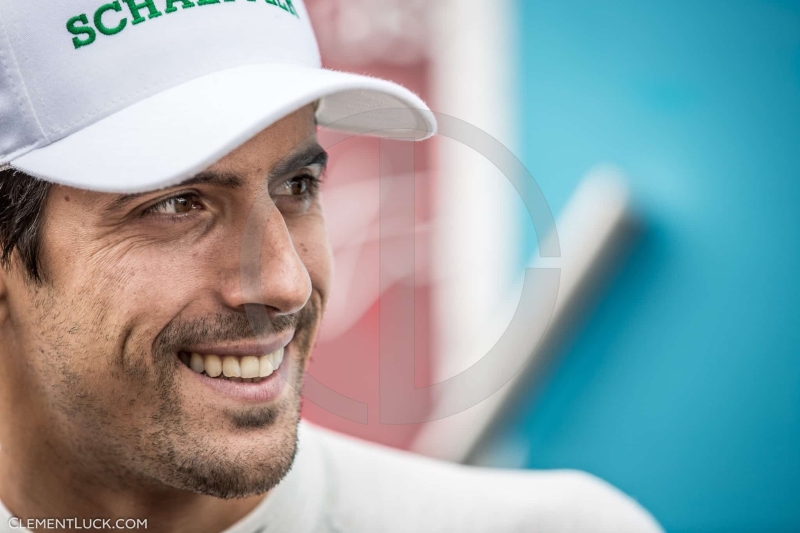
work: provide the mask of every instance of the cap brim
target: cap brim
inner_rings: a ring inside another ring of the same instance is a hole
[[[321,126],[354,133],[420,140],[430,137],[436,130],[435,118],[423,101],[410,91],[394,83],[365,76],[308,67],[274,64],[255,64],[222,71],[193,80],[143,100],[47,146],[30,152],[10,162],[12,167],[47,181],[88,190],[121,193],[145,192],[175,185],[201,172],[275,122],[308,104],[321,99],[316,118]]]

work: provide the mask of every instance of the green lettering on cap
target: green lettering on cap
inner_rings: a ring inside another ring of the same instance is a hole
[[[112,11],[118,13],[123,12],[122,1],[127,5],[131,15],[131,25],[135,25],[164,15],[157,8],[154,0],[106,0],[108,3],[102,5],[96,10],[92,19],[94,26],[90,23],[90,18],[85,14],[74,16],[68,20],[66,26],[69,33],[73,36],[72,41],[76,49],[92,44],[97,39],[97,32],[107,36],[112,36],[121,32],[128,26],[129,19],[123,15],[115,26],[111,27],[105,24],[109,19],[108,13]],[[198,6],[235,2],[237,0],[158,0],[165,3],[165,14],[179,12],[178,2],[183,10]],[[267,4],[276,6],[300,19],[299,15],[293,4],[293,0],[264,0]],[[143,15],[143,10],[147,10],[146,19]],[[258,0],[246,0],[255,4]]]
[[[146,19],[140,15],[140,10],[146,8],[148,9],[148,18],[151,19],[156,18],[162,15],[156,7],[153,0],[144,0],[141,4],[136,4],[134,0],[125,0],[131,12],[132,18],[133,16],[132,24],[135,25],[145,22]]]
[[[106,12],[111,11],[121,12],[122,8],[118,0],[102,6],[95,12],[94,19],[94,24],[98,31],[105,35],[113,35],[122,31],[127,26],[127,19],[123,17],[119,23],[114,28],[109,28],[103,23],[102,18]]]
[[[166,0],[166,6],[165,13],[172,13],[178,10],[174,5],[176,2],[180,2],[183,9],[191,8],[196,6],[191,0]]]
[[[81,14],[70,19],[67,23],[67,28],[70,33],[76,36],[72,39],[75,49],[92,44],[96,38],[96,32],[89,24],[88,18],[86,14]],[[84,39],[79,38],[82,35],[87,35]],[[78,26],[79,23],[84,26]]]

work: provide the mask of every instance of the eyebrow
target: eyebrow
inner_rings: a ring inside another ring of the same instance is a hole
[[[317,143],[299,148],[276,163],[269,172],[267,182],[273,181],[303,168],[317,165],[325,169],[330,155]],[[170,188],[171,189],[205,184],[233,190],[242,187],[245,181],[240,175],[234,173],[211,171],[203,171],[193,177]],[[118,195],[105,209],[107,213],[119,210],[135,200],[152,192]]]
[[[275,164],[268,174],[268,181],[272,181],[276,179],[292,173],[302,168],[313,166],[327,167],[329,156],[327,152],[316,142],[311,145],[299,148]]]

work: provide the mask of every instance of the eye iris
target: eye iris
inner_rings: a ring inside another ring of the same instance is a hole
[[[306,184],[305,180],[299,179],[294,179],[290,184],[291,191],[292,195],[301,195],[305,194],[306,190]]]
[[[173,200],[174,211],[177,213],[186,213],[192,210],[192,204],[191,200],[187,197],[178,197]]]

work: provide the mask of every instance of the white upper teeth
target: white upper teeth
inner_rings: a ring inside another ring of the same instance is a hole
[[[241,369],[238,358],[233,356],[225,356],[222,361],[223,361],[223,372],[224,376],[229,377],[241,377]]]
[[[272,362],[272,358],[270,356],[260,357],[259,366],[259,377],[266,377],[272,374],[274,370],[274,366]]]
[[[219,356],[213,355],[208,355],[203,357],[204,369],[207,375],[211,377],[217,377],[221,375],[223,371],[222,361]]]
[[[247,356],[242,358],[240,362],[241,377],[246,378],[250,378],[259,377],[259,359],[255,357],[251,356]]]
[[[198,354],[191,354],[190,363],[190,368],[198,373],[202,373],[204,370],[204,358]]]
[[[262,378],[270,376],[280,365],[284,356],[284,348],[280,348],[278,351],[258,357],[252,356],[239,357],[231,356],[203,355],[192,353],[188,360],[188,366],[196,373],[205,373],[211,377],[218,377],[222,374],[226,377],[249,378]],[[182,356],[181,360],[187,364],[187,358]]]

